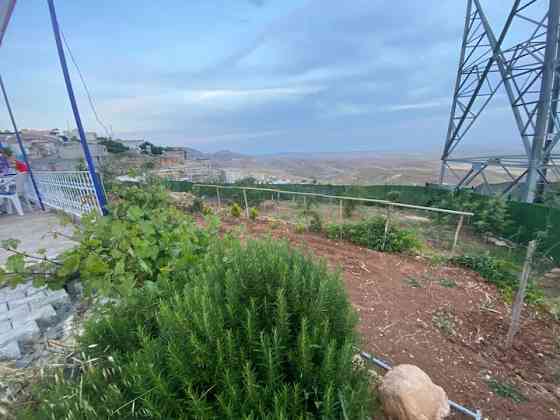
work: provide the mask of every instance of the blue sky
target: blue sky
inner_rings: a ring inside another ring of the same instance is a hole
[[[403,0],[211,0],[119,1],[57,0],[59,21],[88,83],[102,118],[120,137],[142,137],[160,144],[192,146],[206,151],[225,149],[248,153],[341,151],[365,150],[439,152],[445,136],[463,26],[466,1],[456,0],[407,1]],[[48,128],[72,126],[72,118],[62,79],[45,0],[19,0],[0,53],[3,74],[20,127]],[[511,113],[498,102],[485,116],[466,148],[518,148]],[[75,71],[73,79],[86,129],[102,132],[89,107]],[[486,1],[488,15],[496,23],[505,20],[504,2]],[[6,112],[1,112],[0,127],[9,127]]]

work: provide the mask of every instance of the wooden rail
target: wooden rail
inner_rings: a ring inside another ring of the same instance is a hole
[[[452,210],[433,207],[420,206],[394,202],[384,200],[344,196],[338,196],[315,193],[311,193],[290,191],[267,188],[248,187],[238,186],[227,186],[207,184],[193,184],[193,188],[200,187],[222,189],[254,190],[256,191],[273,192],[290,195],[310,196],[342,200],[346,200],[367,202],[381,204],[389,206],[415,209],[450,214],[464,216],[474,216],[474,213],[470,212]]]
[[[211,184],[193,184],[193,188],[199,187],[206,188],[216,188],[216,192],[219,206],[221,205],[220,189],[234,189],[242,191],[244,200],[246,217],[249,218],[249,210],[247,198],[247,190],[269,192],[278,194],[278,200],[280,200],[280,194],[292,195],[293,196],[299,195],[305,197],[318,197],[330,199],[339,200],[339,218],[342,219],[342,204],[343,200],[366,202],[384,205],[390,208],[395,207],[405,208],[433,212],[455,215],[459,216],[459,218],[455,232],[451,249],[451,253],[454,254],[459,240],[459,236],[464,223],[464,217],[474,216],[474,213],[470,212],[452,210],[433,207],[420,206],[395,202],[384,200],[355,197],[345,196],[339,196],[316,193],[289,191],[277,189],[239,186],[227,186]],[[389,228],[390,219],[389,214],[386,219],[385,230],[385,236]]]

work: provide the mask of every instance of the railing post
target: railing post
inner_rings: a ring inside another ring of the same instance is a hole
[[[458,222],[454,237],[454,239],[451,252],[454,254],[457,246],[460,233],[461,229],[463,225],[464,219],[464,215],[461,215]]]
[[[81,143],[90,176],[93,183],[97,200],[103,215],[107,214],[106,206],[107,202],[101,186],[99,178],[96,172],[94,163],[87,143],[85,134],[74,93],[68,69],[65,55],[61,39],[58,21],[54,4],[54,0],[47,0],[48,4],[55,41],[64,78],[71,106],[73,112]]]
[[[537,243],[536,239],[529,242],[527,250],[526,258],[524,262],[523,269],[519,283],[519,287],[512,308],[512,315],[509,329],[506,338],[505,346],[508,350],[512,345],[514,336],[516,335],[519,329],[521,314],[529,276],[531,271],[533,257]]]
[[[246,190],[244,187],[243,192],[244,199],[245,207],[246,218],[248,219],[249,217],[249,213],[248,202],[247,197]]]
[[[217,200],[218,204],[218,208],[221,209],[221,199],[219,190],[219,186],[216,186]]]

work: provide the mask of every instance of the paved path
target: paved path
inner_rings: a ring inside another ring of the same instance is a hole
[[[27,251],[29,253],[33,253],[42,248],[46,248],[48,257],[54,257],[75,245],[75,243],[65,238],[59,236],[55,239],[52,234],[53,230],[67,234],[72,234],[72,226],[61,226],[57,215],[50,212],[35,212],[33,213],[27,213],[23,216],[11,215],[0,215],[0,240],[13,238],[21,241],[19,249]],[[0,266],[4,265],[9,254],[0,248]]]

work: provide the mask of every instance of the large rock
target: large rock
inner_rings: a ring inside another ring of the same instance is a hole
[[[380,397],[384,408],[385,414],[388,419],[399,420],[440,420],[449,415],[450,409],[445,391],[440,387],[434,384],[426,373],[416,366],[404,364],[395,367],[386,374],[379,389]]]

